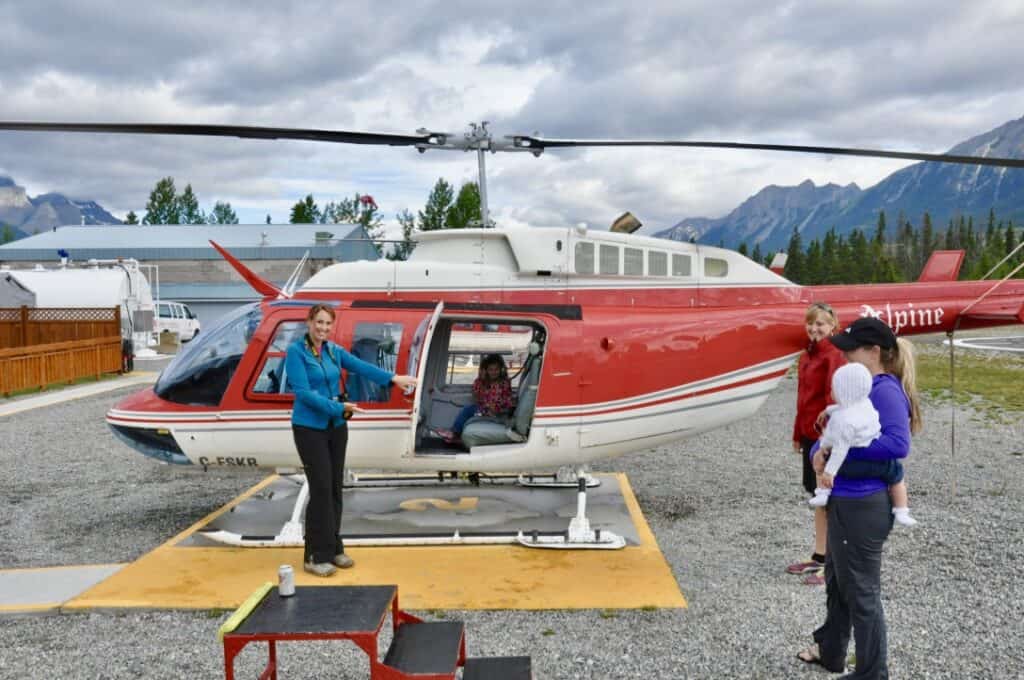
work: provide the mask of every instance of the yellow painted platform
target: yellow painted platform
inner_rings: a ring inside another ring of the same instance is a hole
[[[616,551],[594,550],[567,551],[505,546],[354,547],[347,550],[357,565],[324,580],[302,572],[302,548],[177,547],[178,543],[218,515],[275,480],[270,476],[231,503],[64,605],[65,610],[107,608],[234,609],[256,588],[267,580],[276,582],[278,565],[292,564],[298,585],[398,584],[402,608],[412,609],[557,609],[685,607],[686,602],[640,510],[625,475],[618,475],[623,494],[642,544]]]

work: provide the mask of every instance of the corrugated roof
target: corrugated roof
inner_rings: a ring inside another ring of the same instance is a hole
[[[0,261],[25,261],[57,259],[57,250],[68,250],[73,260],[128,258],[143,260],[221,259],[207,241],[214,240],[240,259],[299,259],[307,250],[313,258],[346,261],[379,259],[372,244],[365,240],[366,234],[360,224],[315,224],[275,225],[258,224],[254,225],[136,225],[64,226],[0,246]],[[331,234],[324,240],[317,242],[317,233]]]

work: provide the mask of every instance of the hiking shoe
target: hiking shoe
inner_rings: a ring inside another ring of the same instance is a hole
[[[806,575],[801,581],[804,585],[815,586],[825,585],[824,569],[821,569],[817,571]]]
[[[338,567],[344,569],[350,568],[354,566],[354,560],[350,557],[344,553],[340,553],[334,556],[333,563]]]
[[[336,573],[337,569],[332,563],[322,563],[304,562],[303,569],[307,572],[319,577],[329,577]]]
[[[812,560],[804,562],[798,562],[787,566],[786,573],[798,575],[805,574],[821,570],[823,569],[824,565],[823,563]]]

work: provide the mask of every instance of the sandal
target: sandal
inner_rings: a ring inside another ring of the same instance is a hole
[[[804,663],[821,665],[822,664],[819,645],[815,643],[805,649],[797,653],[797,658]]]

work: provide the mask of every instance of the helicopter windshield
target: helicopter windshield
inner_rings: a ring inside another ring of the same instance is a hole
[[[156,394],[166,400],[182,404],[214,406],[219,404],[248,345],[262,318],[262,312],[258,302],[234,309],[216,322],[213,327],[190,342],[164,370],[157,381],[155,388]]]

